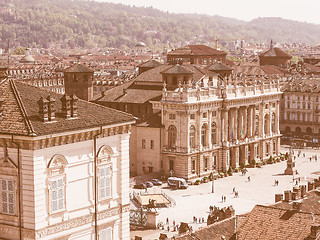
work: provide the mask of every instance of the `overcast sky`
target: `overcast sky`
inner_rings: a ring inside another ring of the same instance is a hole
[[[231,17],[248,21],[258,17],[280,17],[288,19],[320,24],[320,0],[210,0],[135,0],[99,0],[102,1],[126,4],[126,5],[145,6],[152,6],[155,8],[165,11],[177,13],[200,13],[212,15],[218,15],[226,17]]]

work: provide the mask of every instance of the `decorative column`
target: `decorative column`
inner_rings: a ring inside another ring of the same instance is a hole
[[[208,147],[209,145],[211,149],[212,147],[212,141],[211,137],[212,125],[212,111],[208,111],[208,137],[209,141],[208,142]]]
[[[221,110],[221,126],[222,124],[221,131],[222,146],[221,163],[219,167],[219,170],[226,171],[227,169],[228,150],[227,141],[228,143],[228,111],[226,107],[222,107]]]
[[[248,131],[247,126],[248,118],[247,120],[248,110],[248,106],[245,106],[244,111],[244,116],[243,114],[244,118],[244,125],[243,123],[244,127],[243,126],[244,130],[244,134],[243,132],[244,136],[242,137],[248,137]]]
[[[279,123],[279,117],[280,119],[279,110],[279,100],[277,100],[275,106],[276,109],[274,110],[276,110],[275,115],[275,132],[276,134],[280,134]],[[300,120],[299,118],[298,120]]]
[[[236,107],[234,110],[234,126],[233,131],[234,139],[235,143],[238,138],[238,119],[239,115],[238,113],[239,107]]]

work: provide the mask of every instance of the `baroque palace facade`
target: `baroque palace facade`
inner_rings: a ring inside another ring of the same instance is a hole
[[[23,239],[27,240],[42,239],[52,240],[56,239],[63,240],[69,239],[86,240],[100,239],[101,240],[130,239],[129,230],[129,139],[131,126],[135,121],[132,115],[98,105],[79,99],[74,95],[61,95],[9,79],[1,79],[0,84],[0,179],[1,183],[0,194],[0,238],[10,240]],[[77,75],[73,80],[77,83],[86,79],[82,73],[76,74],[73,67],[73,74]]]
[[[93,100],[96,103],[128,112],[139,118],[138,122],[132,128],[132,134],[130,140],[130,171],[132,175],[141,175],[153,172],[158,172],[169,176],[173,175],[190,179],[208,175],[214,170],[219,171],[227,171],[229,167],[236,168],[254,161],[259,162],[279,153],[280,140],[279,123],[279,109],[281,93],[278,79],[267,76],[256,78],[232,75],[222,78],[216,72],[212,71],[210,63],[206,62],[207,65],[198,65],[187,63],[181,59],[180,64],[155,64],[153,59],[140,65],[140,74],[131,82],[104,92]],[[204,56],[202,45],[198,47],[192,45],[193,55],[199,53],[200,58]]]
[[[193,87],[191,83],[181,86],[172,92],[164,88],[161,100],[152,102],[154,109],[161,111],[163,130],[163,146],[161,154],[165,172],[170,174],[171,170],[175,175],[190,179],[196,177],[208,175],[214,169],[218,171],[227,171],[231,165],[232,169],[247,165],[254,160],[259,162],[279,153],[280,140],[279,123],[279,104],[281,94],[278,81],[261,79],[260,84],[253,80],[246,82],[246,79],[238,79],[236,76],[215,81],[212,85],[205,77]]]

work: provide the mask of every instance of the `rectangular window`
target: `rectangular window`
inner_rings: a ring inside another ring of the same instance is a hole
[[[173,113],[169,114],[169,118],[170,120],[174,120],[176,118],[175,114],[171,114]]]
[[[212,117],[216,117],[216,111],[212,111]]]
[[[203,118],[207,118],[207,113],[205,111],[203,114]]]
[[[16,202],[15,190],[15,183],[13,180],[1,179],[1,213],[6,214],[14,215],[15,213],[15,206]]]
[[[190,117],[190,119],[195,119],[195,114],[191,114]]]
[[[204,156],[204,161],[203,159],[204,162],[203,163],[204,171],[207,171],[208,169],[208,156]]]
[[[112,228],[110,227],[106,229],[100,231],[99,238],[99,240],[111,240],[113,239]]]
[[[191,165],[192,169],[191,168],[193,174],[194,172],[195,174],[196,168],[196,162],[194,158],[192,158],[191,163],[192,167]]]
[[[150,144],[150,148],[153,149],[154,149],[154,140],[151,140]]]
[[[61,211],[65,209],[65,188],[64,177],[60,177],[60,178],[51,179],[50,182],[50,192],[51,208],[51,212],[53,213]]]
[[[146,147],[146,140],[144,139],[142,139],[142,149],[145,149]]]
[[[104,166],[99,169],[99,200],[102,200],[107,199],[111,197],[111,167],[109,166]]]

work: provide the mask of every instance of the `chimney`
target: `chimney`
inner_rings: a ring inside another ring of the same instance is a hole
[[[62,104],[62,113],[63,117],[67,119],[71,117],[71,98],[66,94],[64,94],[63,97],[60,98],[60,100]]]
[[[290,190],[286,190],[285,192],[284,190],[284,201],[288,202],[292,200],[291,191]]]
[[[48,120],[51,121],[55,120],[55,99],[49,96],[47,97],[48,105]]]
[[[291,204],[294,204],[292,206],[293,210],[300,211],[301,210],[302,202],[298,201],[295,201]]]
[[[3,114],[3,105],[4,101],[1,97],[0,99],[0,118]]]
[[[7,67],[0,67],[0,81],[6,78],[7,78]]]
[[[78,110],[77,103],[78,99],[76,95],[72,94],[71,97],[71,117],[76,118],[77,116],[77,108]]]
[[[39,110],[39,116],[42,121],[47,122],[49,120],[48,117],[48,109],[49,101],[42,97],[38,100],[37,104],[38,102]]]
[[[320,225],[318,224],[312,224],[311,227],[310,236],[309,234],[309,239],[313,239],[315,240],[319,238],[320,236]]]

